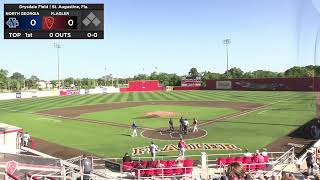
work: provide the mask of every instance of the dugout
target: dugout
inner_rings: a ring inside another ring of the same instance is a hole
[[[19,135],[22,130],[22,128],[2,123],[0,123],[0,153],[5,153],[16,154],[18,151],[20,144],[19,144],[20,142]]]

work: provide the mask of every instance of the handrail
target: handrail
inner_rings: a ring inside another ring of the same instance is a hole
[[[15,176],[14,175],[7,172],[6,171],[6,175],[7,175],[11,178],[15,180],[20,180],[20,178]]]
[[[210,156],[228,156],[239,155],[243,155],[243,153],[236,153],[224,154],[221,153],[217,154],[207,154],[208,158]],[[164,156],[160,155],[156,157],[158,158],[156,159],[164,160],[162,159],[175,158],[179,157],[177,156]],[[151,159],[151,158],[149,155],[148,157],[146,156],[138,157],[140,156],[134,156],[131,158],[139,159],[137,160],[144,159]],[[122,160],[122,158],[99,158],[97,159],[104,160]],[[199,157],[200,159],[201,155],[186,155],[185,158],[192,157]],[[286,152],[284,152],[266,152],[269,154],[282,154]],[[95,158],[94,156],[93,158]]]

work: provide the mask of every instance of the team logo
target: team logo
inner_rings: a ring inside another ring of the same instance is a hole
[[[17,168],[18,164],[16,161],[8,161],[6,164],[6,172],[10,174],[14,174]]]
[[[19,21],[14,17],[10,17],[6,23],[6,25],[10,28],[17,28],[15,27],[19,26]]]
[[[46,17],[45,20],[47,28],[50,29],[53,27],[54,23],[54,17],[49,16],[51,17]]]
[[[233,144],[225,143],[192,143],[186,145],[186,149],[190,151],[200,150],[213,151],[241,151],[241,148],[240,148]],[[150,151],[149,145],[145,147],[141,147],[133,148],[132,151],[132,155],[141,155],[145,154],[145,152],[149,153]],[[161,152],[170,152],[179,151],[179,147],[176,145],[172,144],[168,144],[163,147],[164,148],[159,148],[158,151]]]

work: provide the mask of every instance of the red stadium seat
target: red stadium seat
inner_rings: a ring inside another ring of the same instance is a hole
[[[160,160],[160,163],[164,165],[165,166],[167,166],[167,161],[165,160]]]
[[[230,164],[234,162],[235,162],[235,158],[233,157],[228,157],[230,158],[226,158],[226,164]]]
[[[148,169],[146,170],[145,171],[145,175],[148,176],[154,176],[154,170],[152,169]]]
[[[235,160],[235,162],[238,162],[243,163],[244,159],[243,157],[236,157]]]
[[[182,173],[187,174],[192,174],[193,168],[191,167],[186,167],[188,168],[184,168],[184,172]]]
[[[140,176],[144,176],[145,175],[145,171],[144,170],[140,170]],[[133,171],[135,172],[135,176],[138,177],[138,170]]]
[[[160,176],[164,174],[164,170],[162,169],[158,169],[158,168],[154,170],[155,175]]]
[[[219,158],[218,157],[217,162],[218,165],[225,164],[226,164],[226,158]]]
[[[173,170],[171,169],[164,169],[164,175],[167,176],[172,176],[173,174]]]
[[[128,171],[132,170],[132,167],[130,162],[124,162],[122,166],[123,171]]]
[[[246,164],[250,164],[252,162],[252,158],[250,157],[243,157],[243,163]]]
[[[183,168],[174,168],[173,170],[173,174],[177,175],[181,175],[183,172]]]
[[[148,163],[148,161],[142,161],[141,164],[142,166],[147,167]]]
[[[132,167],[136,167],[138,163],[137,161],[133,161],[131,164]]]
[[[153,168],[155,168],[157,164],[157,161],[152,161],[151,164]]]
[[[188,160],[184,160],[183,165],[184,163],[184,167],[192,167],[193,165],[193,160],[191,159],[186,159]]]
[[[264,162],[267,163],[269,162],[269,157],[268,156],[264,156]]]
[[[265,164],[259,164],[256,166],[258,170],[264,170],[266,166]]]
[[[255,171],[256,169],[256,165],[254,164],[248,164],[247,166],[247,170],[250,171]]]
[[[251,159],[252,162],[254,162],[258,163],[258,157],[257,156],[253,156]]]
[[[168,160],[167,163],[166,167],[171,167],[175,164],[175,160]]]

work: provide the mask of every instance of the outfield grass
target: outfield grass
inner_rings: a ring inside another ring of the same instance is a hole
[[[0,101],[0,108],[4,108],[9,109],[29,112],[33,112],[41,110],[50,109],[61,107],[66,107],[84,105],[93,104],[110,103],[114,102],[153,101],[188,101],[192,100],[197,101],[223,101],[267,103],[271,103],[280,100],[303,95],[299,92],[272,92],[250,91],[180,91],[172,91],[170,92],[138,92],[128,93],[106,94],[84,95],[61,96],[40,98],[26,99],[20,99],[12,100]]]
[[[101,155],[111,157],[117,157],[121,156],[126,152],[130,152],[133,147],[149,146],[149,141],[141,137],[132,139],[129,135],[132,130],[103,125],[65,120],[57,118],[52,118],[31,113],[39,110],[88,104],[134,101],[150,101],[163,100],[174,101],[178,100],[182,101],[195,100],[211,100],[251,102],[255,102],[268,104],[272,103],[271,106],[226,122],[218,122],[205,127],[209,135],[203,138],[186,142],[209,143],[232,143],[242,148],[247,148],[252,151],[265,146],[281,136],[286,134],[313,118],[315,114],[315,98],[313,93],[295,92],[272,92],[208,91],[180,91],[176,92],[131,93],[104,95],[87,95],[63,97],[56,97],[0,101],[0,122],[3,122],[21,127],[30,132],[32,136],[44,139],[49,141]],[[175,141],[154,141],[159,146],[169,143],[178,143]],[[201,154],[198,150],[186,154]],[[178,154],[176,153],[163,153],[166,155]],[[20,112],[15,112],[11,110],[17,110]]]
[[[226,108],[201,107],[191,106],[179,106],[157,105],[146,105],[142,106],[139,106],[119,109],[83,114],[79,117],[84,118],[93,119],[102,121],[111,122],[115,122],[123,124],[131,125],[134,120],[138,126],[140,125],[144,127],[156,128],[163,127],[168,127],[168,123],[169,117],[146,117],[146,113],[150,112],[161,111],[173,112],[176,115],[170,116],[173,120],[175,126],[178,126],[180,117],[185,117],[189,119],[190,123],[193,118],[197,118],[200,121],[212,120],[212,119],[233,113],[238,112],[237,110]]]

